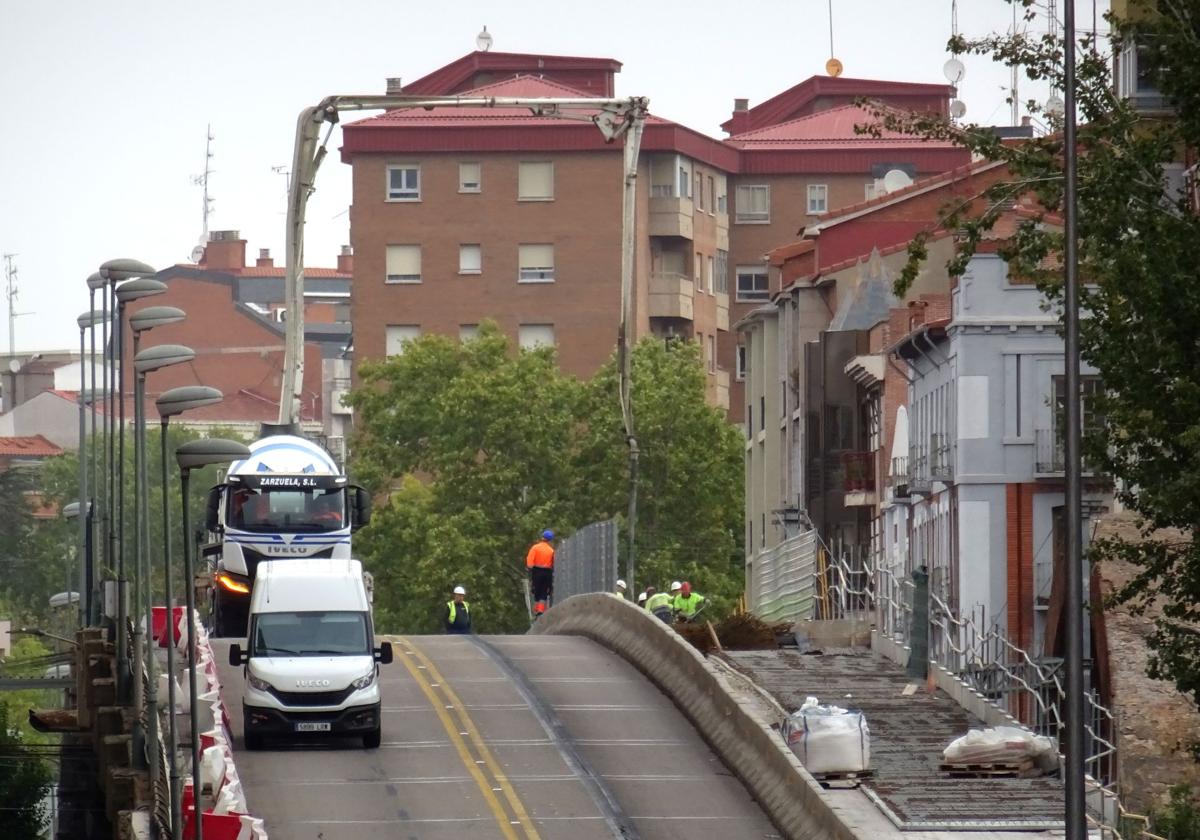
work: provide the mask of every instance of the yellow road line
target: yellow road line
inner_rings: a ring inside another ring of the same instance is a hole
[[[506,811],[472,757],[458,727],[447,713],[444,706],[425,677],[413,663],[405,650],[401,655],[401,659],[435,712],[456,749],[461,761],[475,780],[479,789],[494,815],[505,840],[520,840]],[[400,646],[409,649],[419,658],[428,662],[412,643],[403,637],[398,637]],[[470,731],[471,727],[467,726],[463,728]],[[438,677],[439,682],[445,683]]]
[[[470,718],[462,701],[431,660],[411,642],[407,642],[432,676],[436,679],[445,694],[449,699],[462,725],[462,731],[467,731],[480,756],[498,783],[505,797],[525,832],[529,840],[541,840],[537,830],[519,797],[479,733],[478,728]]]

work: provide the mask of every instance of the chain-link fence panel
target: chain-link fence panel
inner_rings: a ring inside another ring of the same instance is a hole
[[[555,552],[554,569],[554,597],[557,602],[577,594],[615,591],[618,561],[618,531],[616,521],[611,519],[590,524],[580,529],[564,541]]]

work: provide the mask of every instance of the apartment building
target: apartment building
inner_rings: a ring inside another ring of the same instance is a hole
[[[352,307],[357,358],[377,358],[402,351],[405,341],[425,332],[468,337],[485,317],[493,319],[521,346],[554,343],[564,370],[587,377],[614,351],[620,303],[621,145],[607,145],[592,124],[531,115],[527,109],[437,109],[395,111],[344,126],[343,161],[353,166],[352,242],[356,256]],[[659,117],[650,117],[643,135],[636,230],[635,336],[674,336],[699,341],[707,367],[709,399],[740,417],[739,352],[729,321],[765,300],[770,288],[763,254],[794,237],[813,209],[825,210],[865,196],[892,169],[917,177],[967,162],[963,151],[891,136],[872,141],[854,135],[854,124],[870,117],[848,104],[858,95],[878,95],[894,106],[945,112],[949,87],[840,79],[811,79],[753,109],[740,102],[729,140],[715,139]],[[543,97],[612,95],[620,64],[610,59],[478,52],[470,54],[402,88],[406,94]]]

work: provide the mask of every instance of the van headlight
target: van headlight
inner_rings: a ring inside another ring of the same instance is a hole
[[[269,683],[257,677],[250,673],[247,673],[247,681],[252,688],[262,692],[269,692],[272,687]]]
[[[351,684],[354,689],[359,690],[366,688],[373,684],[376,678],[376,671],[373,669],[363,676],[353,681]]]

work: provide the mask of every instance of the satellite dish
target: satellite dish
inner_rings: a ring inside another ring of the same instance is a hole
[[[956,58],[950,58],[944,65],[943,70],[945,78],[952,84],[957,84],[965,76],[965,67],[963,63]]]
[[[1045,110],[1048,115],[1056,116],[1062,116],[1065,112],[1065,105],[1063,99],[1056,93],[1052,93],[1045,103]]]
[[[844,70],[842,62],[836,58],[832,57],[826,62],[825,68],[828,75],[835,78],[840,76]]]
[[[485,52],[489,51],[493,43],[493,36],[489,33],[488,33],[486,25],[485,25],[480,33],[477,35],[475,43],[478,50]]]
[[[883,178],[884,193],[890,193],[911,185],[913,182],[912,178],[902,170],[898,169],[892,169],[887,172]]]
[[[950,113],[953,118],[960,119],[966,114],[966,105],[961,100],[955,99],[950,102]]]
[[[201,245],[198,245],[191,250],[191,262],[199,264],[203,257],[205,252],[205,247]]]
[[[14,374],[19,372],[21,368],[21,364],[19,360],[15,359],[11,359],[8,364],[9,370]]]

